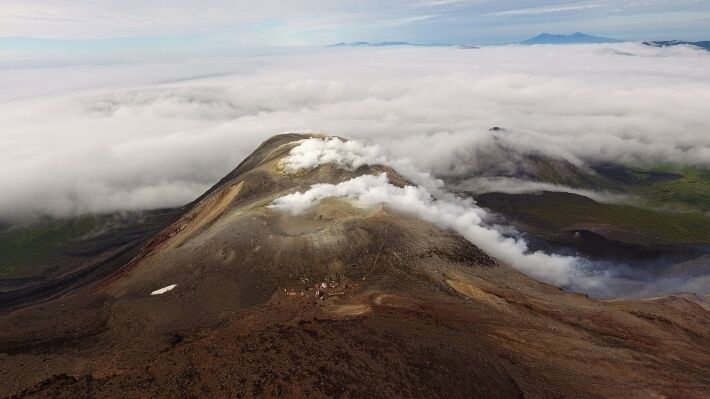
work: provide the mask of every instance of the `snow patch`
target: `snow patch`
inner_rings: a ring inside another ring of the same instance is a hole
[[[170,291],[174,289],[177,285],[178,284],[173,284],[154,291],[149,295],[160,295]]]

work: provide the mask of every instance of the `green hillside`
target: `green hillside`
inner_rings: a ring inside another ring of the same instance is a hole
[[[14,278],[31,276],[47,270],[69,264],[75,264],[83,259],[89,258],[107,249],[123,245],[141,238],[159,229],[176,214],[177,210],[157,210],[152,211],[116,214],[88,215],[66,218],[44,218],[26,223],[11,225],[6,224],[0,227],[0,278]]]

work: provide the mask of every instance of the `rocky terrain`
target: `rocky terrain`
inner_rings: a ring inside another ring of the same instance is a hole
[[[54,289],[27,291],[32,285],[5,290],[0,316],[0,397],[16,398],[49,397],[77,398],[110,397],[299,397],[558,398],[663,398],[698,398],[710,396],[710,305],[699,296],[683,294],[640,300],[594,300],[582,294],[570,293],[527,277],[455,233],[386,206],[357,206],[345,198],[326,198],[300,213],[286,212],[272,206],[279,197],[309,190],[314,184],[339,183],[360,176],[384,173],[390,184],[401,188],[414,184],[389,166],[369,163],[346,169],[330,162],[294,172],[285,171],[283,161],[305,136],[290,134],[270,138],[232,172],[177,215],[162,219],[160,231],[131,240],[130,255],[68,284],[62,274],[41,283]]]

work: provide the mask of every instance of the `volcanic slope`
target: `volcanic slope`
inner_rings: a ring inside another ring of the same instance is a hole
[[[384,206],[360,207],[345,199],[327,198],[297,215],[271,206],[278,197],[311,189],[314,184],[344,182],[360,176],[385,173],[390,184],[403,188],[411,183],[388,166],[366,165],[343,168],[327,163],[294,173],[286,173],[282,161],[307,136],[291,134],[270,138],[230,174],[184,210],[174,223],[144,243],[138,254],[110,276],[86,283],[58,297],[0,313],[0,397],[143,397],[242,397],[349,398],[412,397],[442,398],[599,397],[707,397],[710,393],[710,310],[700,297],[681,295],[637,301],[597,301],[535,281],[491,257],[459,235]]]

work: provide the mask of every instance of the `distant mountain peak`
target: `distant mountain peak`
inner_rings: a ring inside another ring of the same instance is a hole
[[[594,43],[614,43],[621,42],[621,40],[611,38],[594,36],[580,32],[576,32],[569,35],[560,34],[542,33],[534,37],[521,42],[521,44],[531,45],[536,44],[571,44]]]
[[[710,41],[699,41],[693,42],[677,40],[670,40],[668,41],[651,41],[643,42],[643,44],[648,46],[655,47],[665,47],[680,46],[684,45],[698,47],[710,51]]]

